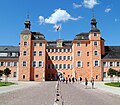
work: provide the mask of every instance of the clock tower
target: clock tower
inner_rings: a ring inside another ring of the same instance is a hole
[[[19,74],[18,80],[22,80],[23,82],[23,80],[28,81],[30,81],[30,77],[31,65],[31,40],[32,34],[30,30],[30,25],[31,27],[30,20],[27,18],[24,24],[25,25],[25,29],[21,32],[20,37],[20,49],[19,64],[19,70],[18,74],[19,72],[18,76]]]

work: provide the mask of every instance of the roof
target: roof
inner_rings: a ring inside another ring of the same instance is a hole
[[[103,55],[103,59],[120,59],[120,46],[105,46],[105,55]]]
[[[81,34],[77,34],[74,39],[75,40],[89,40],[89,33],[79,33]]]
[[[93,28],[89,31],[92,32],[100,32],[100,30],[96,28]]]
[[[19,46],[0,46],[0,52],[19,52]]]
[[[55,47],[53,48],[57,47],[57,41],[47,41],[47,48],[52,48]],[[63,47],[72,47],[72,40],[66,40],[61,43],[63,43]]]
[[[45,40],[45,36],[39,32],[32,32],[32,40]]]
[[[31,34],[31,30],[30,32],[29,28],[25,28],[21,33],[22,34],[28,34],[26,35]]]

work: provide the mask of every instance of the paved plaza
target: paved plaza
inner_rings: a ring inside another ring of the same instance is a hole
[[[19,82],[18,85],[15,85],[7,87],[0,87],[0,105],[119,105],[120,103],[120,89],[118,88],[114,88],[106,86],[104,86],[102,82],[95,83],[95,89],[91,89],[91,85],[89,82],[89,85],[86,90],[84,83],[70,83],[66,84],[61,82],[61,83],[58,84],[58,82]]]

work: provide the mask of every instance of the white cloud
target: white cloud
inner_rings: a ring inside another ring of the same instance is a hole
[[[57,24],[61,22],[65,22],[69,20],[73,20],[73,21],[77,20],[84,17],[79,16],[77,18],[73,17],[65,10],[59,9],[57,9],[53,12],[55,13],[52,13],[50,17],[46,18],[42,17],[44,16],[39,16],[39,22],[40,24],[44,23],[49,24],[53,24],[54,26],[55,29],[57,25]]]
[[[45,22],[43,21],[45,21],[43,16],[39,16],[39,23],[41,24]]]
[[[73,7],[76,8],[81,8],[83,6],[80,4],[73,3]]]
[[[84,0],[83,4],[85,8],[89,8],[90,9],[94,8],[94,6],[100,4],[96,1],[98,0]]]
[[[108,13],[113,9],[109,8],[106,8],[105,11],[107,13]]]
[[[119,20],[115,18],[115,22],[117,22]]]

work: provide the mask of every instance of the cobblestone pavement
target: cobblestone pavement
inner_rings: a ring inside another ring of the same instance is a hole
[[[68,83],[69,84],[61,83],[57,86],[58,83],[56,82],[42,82],[44,83],[39,83],[35,85],[24,88],[19,89],[17,90],[5,93],[1,93],[0,96],[0,105],[119,105],[120,103],[120,96],[100,90],[96,88],[97,89],[91,89],[89,86],[86,90],[85,86],[79,83],[72,84]],[[58,92],[59,96],[56,95]],[[54,102],[58,99],[58,101]]]
[[[54,104],[55,94],[55,88],[56,82],[46,82],[44,83],[40,83],[33,86],[31,86],[24,88],[13,91],[6,93],[4,93],[0,94],[0,105],[52,105]]]
[[[87,87],[87,90],[85,86],[79,83],[78,85],[78,83],[72,84],[65,84],[61,83],[61,93],[64,103],[64,105],[119,105],[120,103],[120,96],[118,95],[117,95],[110,93],[97,89],[92,89],[89,87]]]

